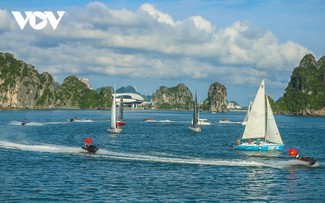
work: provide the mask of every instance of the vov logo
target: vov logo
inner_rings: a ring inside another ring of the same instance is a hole
[[[58,17],[55,16],[52,11],[43,11],[45,12],[39,11],[26,11],[24,12],[26,17],[22,17],[24,16],[18,11],[12,11],[12,13],[21,30],[23,30],[27,23],[28,22],[33,29],[37,30],[41,30],[45,28],[49,22],[53,29],[54,30],[56,29],[62,18],[65,13],[65,11],[57,11],[57,13]]]

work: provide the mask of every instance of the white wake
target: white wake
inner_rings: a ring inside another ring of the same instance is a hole
[[[168,157],[151,155],[147,155],[132,153],[116,152],[105,149],[99,149],[97,153],[91,155],[99,158],[104,158],[117,160],[130,161],[135,161],[154,162],[158,163],[181,164],[199,165],[222,166],[247,167],[259,167],[280,168],[284,168],[292,166],[304,164],[295,160],[285,161],[276,161],[268,162],[264,160],[265,162],[252,161],[242,160],[228,160],[206,159],[191,157]],[[71,147],[59,145],[39,144],[25,144],[15,143],[4,141],[0,141],[0,148],[13,149],[18,150],[38,152],[57,153],[61,153],[77,155],[83,154],[87,151],[81,149],[81,146],[77,147]]]

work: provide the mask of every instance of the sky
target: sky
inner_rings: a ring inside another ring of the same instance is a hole
[[[325,54],[325,1],[319,0],[208,0],[169,0],[145,1],[137,0],[131,1],[103,0],[93,1],[83,0],[77,1],[55,0],[39,1],[1,0],[0,5],[0,52],[10,52],[18,59],[35,66],[39,73],[49,72],[61,84],[65,77],[72,75],[89,78],[91,88],[106,86],[120,87],[130,85],[134,86],[138,92],[147,95],[153,94],[162,86],[172,87],[183,82],[193,94],[197,90],[201,102],[206,99],[209,87],[213,82],[219,82],[227,88],[228,101],[236,101],[243,106],[247,106],[254,98],[260,83],[264,78],[268,95],[276,100],[284,94],[294,68],[298,66],[304,55],[313,54],[317,60]],[[51,11],[56,19],[60,18],[57,11],[66,11],[55,28],[53,28],[49,19],[32,13],[30,19],[24,11],[38,12]],[[26,24],[22,30],[11,11],[19,11]],[[35,29],[35,23],[45,29]],[[31,19],[36,19],[34,25]]]

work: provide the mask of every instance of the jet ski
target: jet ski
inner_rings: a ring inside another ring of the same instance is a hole
[[[314,165],[317,161],[317,160],[311,157],[299,157],[299,153],[297,158],[296,156],[297,161],[298,160],[303,161],[309,163],[310,166]]]
[[[28,122],[26,119],[22,121],[21,120],[21,125],[23,125],[23,126],[27,124]]]
[[[98,149],[95,145],[91,145],[92,139],[90,136],[89,138],[85,138],[84,141],[84,146],[81,148],[91,153],[94,153],[98,151]]]
[[[73,122],[77,120],[77,117],[74,117],[70,119],[70,122]]]
[[[297,148],[292,148],[288,150],[289,157],[290,156],[294,156],[296,160],[302,161],[307,163],[311,166],[313,166],[317,161],[317,160],[311,157],[304,156],[300,156],[297,150],[295,149]]]
[[[94,153],[98,151],[98,148],[94,145],[86,145],[81,148],[91,153]]]

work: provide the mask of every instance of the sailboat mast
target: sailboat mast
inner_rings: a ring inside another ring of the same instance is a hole
[[[116,98],[116,94],[114,89],[113,100],[112,100],[111,115],[111,128],[114,128],[115,130],[116,126],[116,100],[115,102]]]
[[[195,92],[195,120],[196,126],[198,123],[198,106],[197,99],[197,95]]]
[[[194,109],[193,114],[193,127],[196,127],[198,123],[198,112],[197,99],[197,95],[195,91]]]
[[[123,121],[123,104],[124,106],[123,101],[123,96],[120,97],[119,110],[119,115],[118,118],[119,116],[118,120],[120,121]]]

